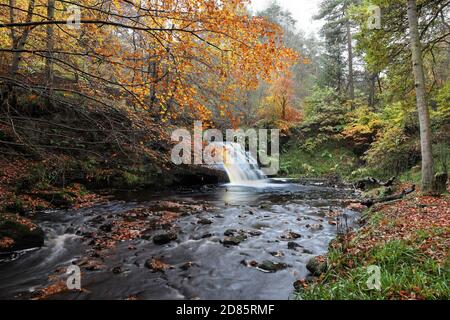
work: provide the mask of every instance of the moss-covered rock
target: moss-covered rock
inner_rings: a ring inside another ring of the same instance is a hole
[[[314,276],[319,276],[327,271],[327,265],[326,258],[323,256],[318,256],[311,258],[308,262],[306,266],[307,270],[311,272]]]
[[[43,230],[29,220],[17,215],[0,214],[0,252],[9,252],[37,247],[41,247],[44,243],[44,234]]]
[[[53,205],[60,208],[68,208],[72,206],[75,202],[76,200],[76,195],[75,195],[71,192],[66,191],[62,190],[52,192],[52,191],[41,192],[36,194],[38,197],[42,199],[47,201]]]

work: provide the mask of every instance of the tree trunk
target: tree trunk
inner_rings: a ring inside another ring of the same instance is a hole
[[[349,76],[348,74],[349,80],[348,78],[349,84],[349,99],[353,101],[355,97],[354,90],[354,86],[353,65],[353,57],[352,38],[350,26],[350,20],[348,20],[346,24],[347,32],[347,40],[348,60],[348,68]]]
[[[47,84],[46,89],[47,99],[47,103],[50,107],[52,105],[52,101],[54,77],[53,62],[54,40],[54,32],[53,25],[49,24],[46,31],[47,53],[46,59],[45,72]],[[55,0],[48,0],[47,7],[47,19],[50,21],[54,20],[55,6]]]
[[[281,106],[282,106],[281,114],[281,118],[282,120],[286,120],[286,110],[287,100],[285,96],[283,94]]]
[[[368,104],[371,110],[374,110],[375,105],[376,101],[376,84],[377,74],[375,73],[370,73],[369,76],[369,87]]]
[[[23,31],[21,35],[16,35],[14,28],[12,26],[10,35],[12,42],[12,49],[16,51],[14,51],[12,57],[11,65],[9,70],[10,76],[10,80],[7,86],[7,92],[3,103],[6,103],[8,110],[10,106],[15,107],[17,100],[17,96],[14,83],[17,79],[17,75],[21,59],[21,50],[23,50],[27,41],[31,29],[27,28]],[[32,21],[35,5],[35,0],[29,0],[27,12],[26,22]],[[13,0],[9,0],[10,12],[10,22],[14,22],[14,15],[15,1]]]
[[[407,8],[410,33],[410,43],[412,54],[413,71],[415,80],[415,87],[417,106],[419,119],[421,144],[422,166],[422,193],[429,193],[433,191],[434,187],[434,180],[433,159],[432,154],[430,120],[429,112],[426,100],[425,83],[425,79],[423,67],[422,54],[418,26],[417,5],[416,0],[408,0],[408,10]]]

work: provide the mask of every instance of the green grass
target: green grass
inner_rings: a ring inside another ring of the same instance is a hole
[[[403,241],[395,240],[382,245],[375,247],[363,258],[350,257],[335,249],[331,250],[328,255],[328,263],[332,266],[322,280],[297,293],[297,298],[307,300],[338,299],[336,300],[396,299],[400,298],[400,291],[410,296],[413,292],[417,297],[428,299],[447,299],[450,295],[450,289],[448,284],[449,268],[444,268],[431,259]],[[381,271],[381,290],[369,289],[366,283],[370,276],[367,268],[370,264],[379,266]],[[350,259],[353,263],[353,268],[347,267]]]
[[[310,177],[337,175],[343,177],[350,176],[356,166],[356,157],[351,151],[341,148],[331,146],[322,148],[315,151],[306,151],[296,147],[292,147],[281,155],[280,164],[281,173],[286,176],[293,177],[299,177],[303,176]]]
[[[421,181],[421,169],[417,167],[416,167],[404,172],[400,175],[399,180],[400,182],[409,183],[413,183],[417,185],[420,185]]]

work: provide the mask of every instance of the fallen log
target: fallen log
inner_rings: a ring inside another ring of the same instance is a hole
[[[396,178],[395,175],[388,180],[384,182],[378,179],[372,177],[368,177],[357,181],[354,185],[357,189],[360,189],[365,190],[367,187],[372,186],[383,186],[387,187],[392,186]]]
[[[400,194],[392,195],[375,199],[369,199],[361,201],[361,204],[366,206],[369,207],[373,206],[374,204],[387,202],[400,199],[411,193],[415,192],[415,185],[412,186],[412,187],[405,189],[404,188]]]

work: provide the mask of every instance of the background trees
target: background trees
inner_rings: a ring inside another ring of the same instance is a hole
[[[441,99],[441,95],[448,96],[449,70],[450,61],[449,50],[449,1],[418,1],[417,6],[417,37],[409,37],[415,33],[408,20],[408,7],[406,1],[372,1],[371,4],[380,6],[382,13],[381,29],[370,29],[367,22],[370,14],[368,2],[357,1],[323,0],[318,17],[325,21],[322,31],[323,48],[320,52],[318,80],[316,90],[303,104],[304,121],[298,128],[299,142],[293,147],[308,153],[305,158],[312,157],[311,166],[327,156],[340,157],[341,149],[350,150],[352,154],[344,156],[350,166],[344,172],[350,172],[353,177],[370,174],[377,175],[408,174],[418,179],[415,167],[422,159],[423,173],[422,185],[423,191],[427,192],[432,184],[432,157],[436,163],[436,172],[448,172],[448,124],[450,119],[449,100]],[[426,137],[426,110],[430,111],[430,140],[420,142],[420,137]],[[420,70],[420,56],[423,61],[423,80],[415,81],[413,69]],[[349,25],[353,38],[351,51],[349,51],[348,30]],[[423,83],[423,90],[418,90],[418,83]],[[336,168],[330,167],[328,172],[333,173]],[[416,96],[419,100],[419,112],[416,103]],[[419,113],[422,121],[419,127]],[[354,82],[354,95],[351,89]],[[341,110],[336,113],[331,110]]]
[[[332,164],[328,172],[355,176],[366,174],[383,175],[402,174],[415,167],[423,158],[424,192],[432,185],[432,157],[437,171],[448,171],[449,93],[449,0],[417,1],[417,33],[408,19],[408,7],[403,0],[372,0],[382,11],[382,27],[378,30],[368,28],[369,2],[354,0],[323,0],[317,18],[325,21],[319,38],[299,31],[292,15],[274,2],[263,12],[249,13],[244,0],[228,1],[201,0],[165,1],[129,1],[3,0],[0,4],[0,44],[1,127],[0,145],[13,155],[22,152],[39,156],[50,150],[67,150],[100,154],[99,145],[117,149],[125,156],[138,152],[158,158],[170,146],[165,132],[172,126],[191,126],[193,120],[203,120],[205,124],[219,128],[243,126],[279,127],[291,143],[285,148],[308,153],[312,166],[322,161]],[[420,128],[430,127],[430,139],[420,145]],[[66,24],[70,16],[76,17],[80,13],[79,25]],[[423,81],[418,73],[422,56]],[[426,124],[426,109],[430,111],[430,125]],[[303,171],[299,168],[288,168],[290,172]],[[348,166],[342,171],[339,162]],[[419,97],[419,114],[415,106]]]
[[[245,6],[246,1],[227,1],[223,3],[211,0],[159,1],[108,1],[11,0],[0,3],[0,27],[6,35],[0,38],[2,102],[3,123],[14,128],[19,142],[26,140],[20,121],[29,116],[33,109],[27,99],[38,105],[42,112],[51,112],[50,107],[81,112],[96,110],[102,118],[88,117],[92,127],[106,128],[105,122],[117,127],[108,134],[108,141],[139,145],[129,134],[122,135],[124,122],[121,117],[127,118],[132,126],[143,130],[183,122],[193,118],[207,121],[226,116],[234,121],[239,116],[235,109],[240,93],[256,88],[261,80],[269,81],[275,71],[283,72],[295,61],[296,54],[282,45],[280,26],[259,17],[250,17]],[[26,144],[36,152],[44,146],[36,140]],[[79,20],[74,26],[66,22],[76,17],[79,10]],[[110,114],[121,114],[118,119]],[[22,101],[16,102],[18,93]]]

